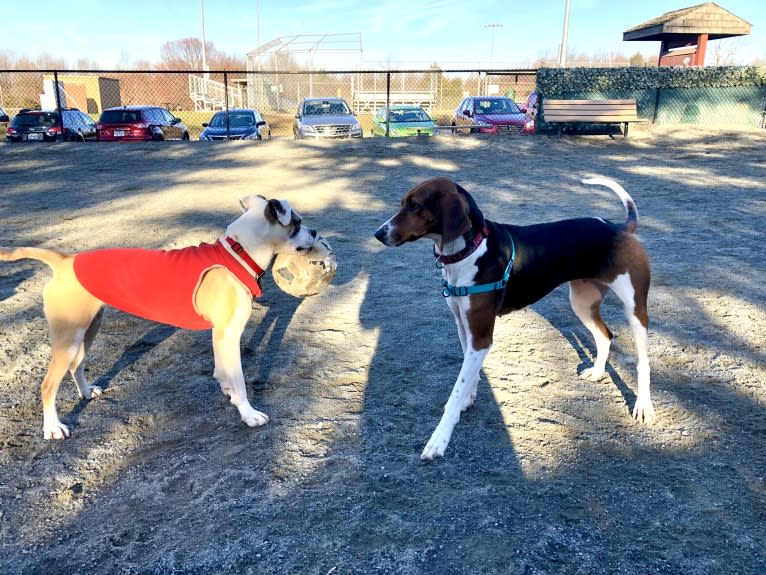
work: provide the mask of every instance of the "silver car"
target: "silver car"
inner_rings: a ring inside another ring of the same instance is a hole
[[[335,97],[328,98],[307,98],[302,101],[298,109],[293,127],[293,131],[295,139],[312,138],[362,138],[362,128],[359,121],[343,98]]]

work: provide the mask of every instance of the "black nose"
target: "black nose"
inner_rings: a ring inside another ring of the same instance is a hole
[[[385,244],[384,239],[387,233],[387,226],[383,225],[385,226],[381,226],[375,233],[375,237],[381,242]]]

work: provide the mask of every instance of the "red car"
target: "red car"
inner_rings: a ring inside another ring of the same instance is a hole
[[[516,103],[508,97],[502,96],[465,97],[456,109],[453,119],[452,124],[456,131],[462,127],[467,127],[471,133],[479,132],[484,133],[534,133],[534,121],[521,111]]]
[[[97,140],[107,141],[189,140],[188,128],[177,118],[164,108],[153,106],[127,106],[106,109],[102,112],[96,127]]]

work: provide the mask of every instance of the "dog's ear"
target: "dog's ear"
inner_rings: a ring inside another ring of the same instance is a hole
[[[278,200],[272,199],[268,201],[265,212],[265,214],[268,220],[274,222],[278,222],[283,226],[289,225],[292,220],[292,210],[289,204],[286,200]]]
[[[469,231],[472,227],[472,223],[470,217],[470,207],[463,195],[455,191],[451,190],[448,192],[442,193],[439,202],[439,211],[442,224],[441,237],[442,235],[442,245],[453,241]]]
[[[243,196],[238,199],[240,207],[244,213],[245,212],[266,200],[263,196],[259,195],[249,195],[247,196]]]

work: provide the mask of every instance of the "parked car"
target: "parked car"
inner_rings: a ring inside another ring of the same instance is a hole
[[[61,141],[78,141],[95,140],[96,134],[96,125],[93,119],[88,115],[75,108],[66,108],[61,110],[61,117],[56,110],[39,110],[23,109],[18,112],[8,127],[6,133],[6,141],[12,143],[34,141],[44,141],[48,142]]]
[[[361,125],[344,99],[336,97],[328,98],[306,98],[300,103],[293,126],[293,131],[295,139],[312,138],[359,138],[363,137]]]
[[[388,119],[388,137],[396,137],[417,136],[421,135],[430,136],[438,133],[438,128],[427,112],[419,106],[413,105],[394,105],[380,109],[373,118],[371,136],[386,136],[386,123]]]
[[[181,121],[165,108],[154,106],[123,106],[103,110],[97,123],[97,139],[101,141],[189,140],[188,128]]]
[[[224,110],[215,113],[209,123],[202,123],[203,129],[198,140],[266,140],[271,138],[270,127],[257,110],[251,109],[230,109],[228,113]]]
[[[468,127],[471,133],[479,132],[486,133],[530,133],[534,131],[534,121],[521,111],[518,106],[511,98],[504,96],[482,96],[464,98],[456,109],[451,125],[457,129],[464,127]]]
[[[9,121],[9,117],[8,115],[2,107],[0,107],[0,124],[7,124]]]

